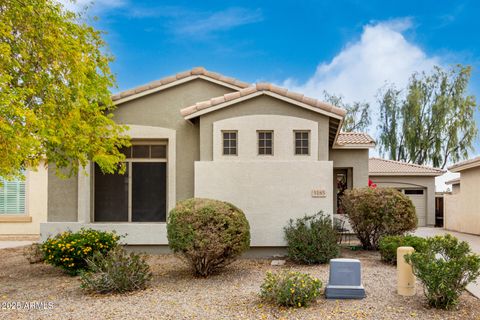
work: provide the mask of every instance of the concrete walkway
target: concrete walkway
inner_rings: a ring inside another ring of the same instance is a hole
[[[454,236],[463,241],[468,242],[473,252],[480,254],[480,236],[445,230],[441,228],[425,227],[421,227],[416,230],[414,234],[418,236],[425,237],[431,237],[431,236],[447,234],[448,233]],[[480,298],[480,276],[477,280],[477,283],[472,283],[467,286],[467,290],[471,293],[478,298]]]
[[[11,248],[20,247],[32,244],[35,241],[21,241],[5,240],[1,240],[0,243],[0,249]]]

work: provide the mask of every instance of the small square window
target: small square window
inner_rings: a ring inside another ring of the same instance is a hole
[[[223,155],[237,155],[237,131],[222,131],[223,145]]]
[[[294,131],[295,145],[295,155],[309,155],[309,144],[310,146],[309,139],[310,131]]]
[[[149,158],[150,156],[150,146],[148,145],[135,145],[132,147],[133,153],[133,158]]]
[[[258,154],[261,155],[273,155],[273,131],[258,131]]]

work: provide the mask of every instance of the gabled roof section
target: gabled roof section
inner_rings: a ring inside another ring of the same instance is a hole
[[[340,132],[337,137],[337,139],[333,147],[335,149],[358,149],[371,148],[375,147],[375,140],[371,136],[366,133],[356,132]]]
[[[181,110],[181,114],[187,120],[192,119],[207,113],[215,111],[233,104],[263,95],[268,95],[291,103],[322,114],[342,120],[346,113],[346,110],[312,98],[306,97],[302,94],[296,93],[288,90],[284,88],[278,87],[268,83],[259,83],[240,90],[236,92],[230,93],[204,101],[198,102],[194,105],[188,107]]]
[[[425,166],[409,163],[378,158],[369,158],[369,175],[374,176],[440,176],[447,171],[441,169]]]
[[[459,172],[464,170],[473,168],[478,167],[480,167],[480,156],[477,156],[477,157],[453,164],[452,166],[448,167],[448,171],[449,170],[453,172]]]
[[[116,105],[153,93],[196,79],[202,79],[219,84],[234,90],[240,90],[248,87],[251,85],[233,78],[224,76],[218,73],[209,71],[202,67],[197,67],[190,70],[178,73],[175,75],[151,82],[147,84],[121,92],[112,96],[112,100]]]

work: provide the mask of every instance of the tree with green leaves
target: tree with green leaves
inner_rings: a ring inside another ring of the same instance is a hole
[[[124,170],[121,164],[125,157],[117,149],[129,144],[125,127],[115,124],[112,118],[113,105],[109,88],[116,84],[109,67],[112,57],[105,54],[105,45],[100,32],[85,23],[81,15],[67,10],[55,0],[3,0],[0,4],[0,177],[12,178],[20,176],[23,169],[37,166],[42,159],[67,175],[75,174],[79,169],[90,161],[97,163],[104,172],[113,172],[117,170]]]
[[[336,106],[347,110],[347,113],[344,119],[342,130],[347,132],[360,131],[366,131],[371,124],[370,107],[369,103],[365,102],[359,102],[347,103],[344,101],[342,96],[337,96],[324,91],[324,100],[329,103]]]
[[[379,134],[379,142],[381,154],[395,160],[423,165],[428,164],[444,169],[449,162],[456,162],[468,157],[468,152],[472,149],[478,130],[474,117],[477,106],[474,96],[466,94],[472,68],[458,65],[445,70],[436,66],[430,74],[422,73],[416,73],[412,75],[405,90],[400,90],[391,85],[380,91],[379,97],[380,111]]]

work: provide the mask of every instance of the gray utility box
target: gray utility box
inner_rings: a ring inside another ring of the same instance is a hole
[[[365,297],[365,291],[361,281],[361,265],[359,260],[355,259],[330,259],[330,267],[329,282],[326,288],[325,293],[327,299],[361,299]]]

